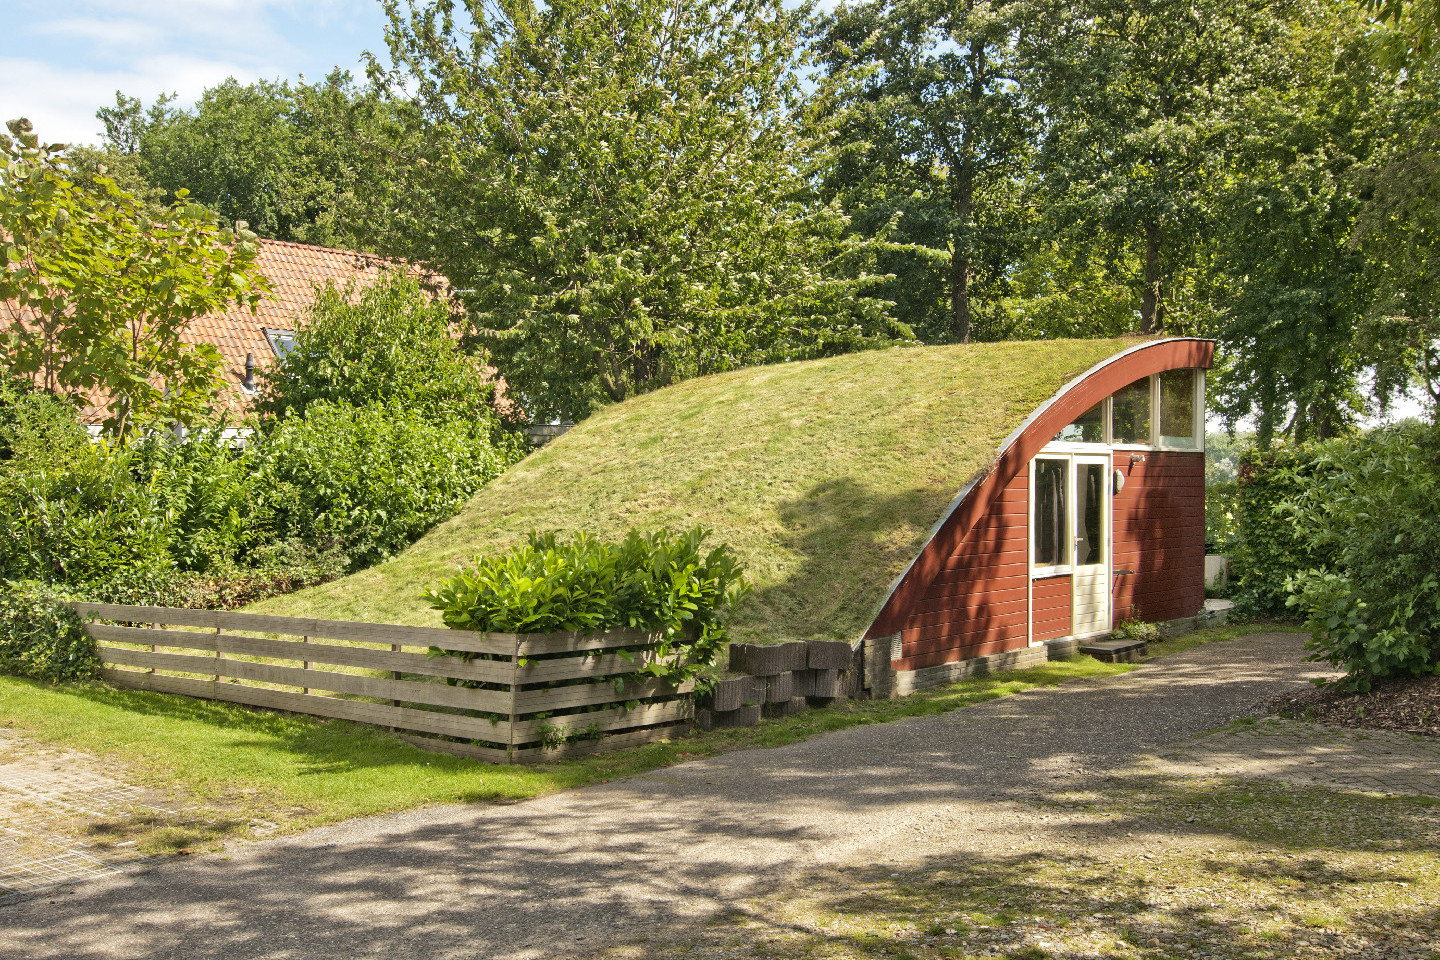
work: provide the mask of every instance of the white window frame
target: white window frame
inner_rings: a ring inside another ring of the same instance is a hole
[[[1192,426],[1193,446],[1180,446],[1162,443],[1160,434],[1159,401],[1159,374],[1155,375],[1154,400],[1153,412],[1158,415],[1153,417],[1152,435],[1156,450],[1192,453],[1203,453],[1205,449],[1205,427],[1206,423],[1205,410],[1205,372],[1203,368],[1192,368],[1193,381],[1192,386],[1193,405]]]
[[[1036,514],[1038,503],[1036,496],[1036,468],[1040,459],[1061,460],[1065,463],[1062,485],[1068,509],[1071,505],[1074,464],[1073,456],[1060,450],[1054,450],[1048,446],[1030,460],[1027,546],[1030,580],[1067,575],[1072,574],[1074,552],[1073,531],[1069,531],[1063,540],[1066,563],[1057,565],[1037,565],[1035,546]],[[1072,522],[1073,507],[1066,511],[1066,527]],[[1085,445],[1088,452],[1093,453],[1096,445]]]

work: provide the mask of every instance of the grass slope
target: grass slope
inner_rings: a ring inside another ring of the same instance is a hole
[[[735,634],[739,639],[854,638],[867,626],[894,578],[906,567],[956,493],[991,464],[998,444],[1041,403],[1092,365],[1134,344],[1132,340],[1081,340],[900,348],[806,362],[759,367],[696,379],[604,409],[522,461],[476,495],[459,514],[386,563],[325,585],[254,605],[256,611],[288,615],[428,625],[440,622],[421,595],[475,555],[504,549],[532,530],[587,530],[612,538],[632,527],[681,529],[701,523],[742,557],[755,590],[737,616]]]

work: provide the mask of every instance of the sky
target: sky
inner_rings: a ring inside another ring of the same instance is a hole
[[[320,79],[337,65],[363,78],[362,51],[382,52],[384,13],[378,0],[49,0],[0,0],[0,19],[8,36],[0,52],[0,121],[28,116],[43,141],[96,144],[102,129],[94,111],[113,102],[117,90],[151,104],[159,93],[178,93],[180,106],[188,106],[207,88],[232,75],[244,83],[260,79]]]

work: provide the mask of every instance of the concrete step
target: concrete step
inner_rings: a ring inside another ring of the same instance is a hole
[[[1080,652],[1105,662],[1117,663],[1126,662],[1136,662],[1144,656],[1147,646],[1144,640],[1104,640],[1102,641],[1088,641],[1081,644],[1079,648]]]

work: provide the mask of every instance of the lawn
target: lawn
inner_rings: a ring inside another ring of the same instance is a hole
[[[111,841],[134,840],[150,853],[207,848],[224,839],[250,836],[253,820],[292,830],[363,815],[405,810],[429,804],[511,802],[738,749],[777,746],[847,727],[944,712],[1029,689],[1050,686],[1077,678],[1112,675],[1132,668],[1084,658],[1028,670],[972,678],[955,685],[897,700],[852,701],[739,730],[714,731],[601,756],[543,765],[508,767],[419,750],[378,728],[162,694],[114,689],[101,684],[57,685],[0,676],[0,725],[28,739],[99,757],[113,776],[161,791],[175,816],[147,816],[106,828]]]
[[[763,366],[693,380],[605,408],[515,466],[480,492],[453,518],[386,563],[325,585],[258,603],[252,610],[285,615],[426,625],[440,622],[421,595],[476,554],[505,548],[532,530],[584,530],[616,537],[631,527],[679,529],[701,524],[740,555],[756,588],[736,616],[737,639],[855,638],[866,627],[895,577],[908,565],[956,494],[992,463],[998,444],[1043,402],[1091,366],[1137,342],[1133,340],[1083,340],[899,348],[806,362]]]

